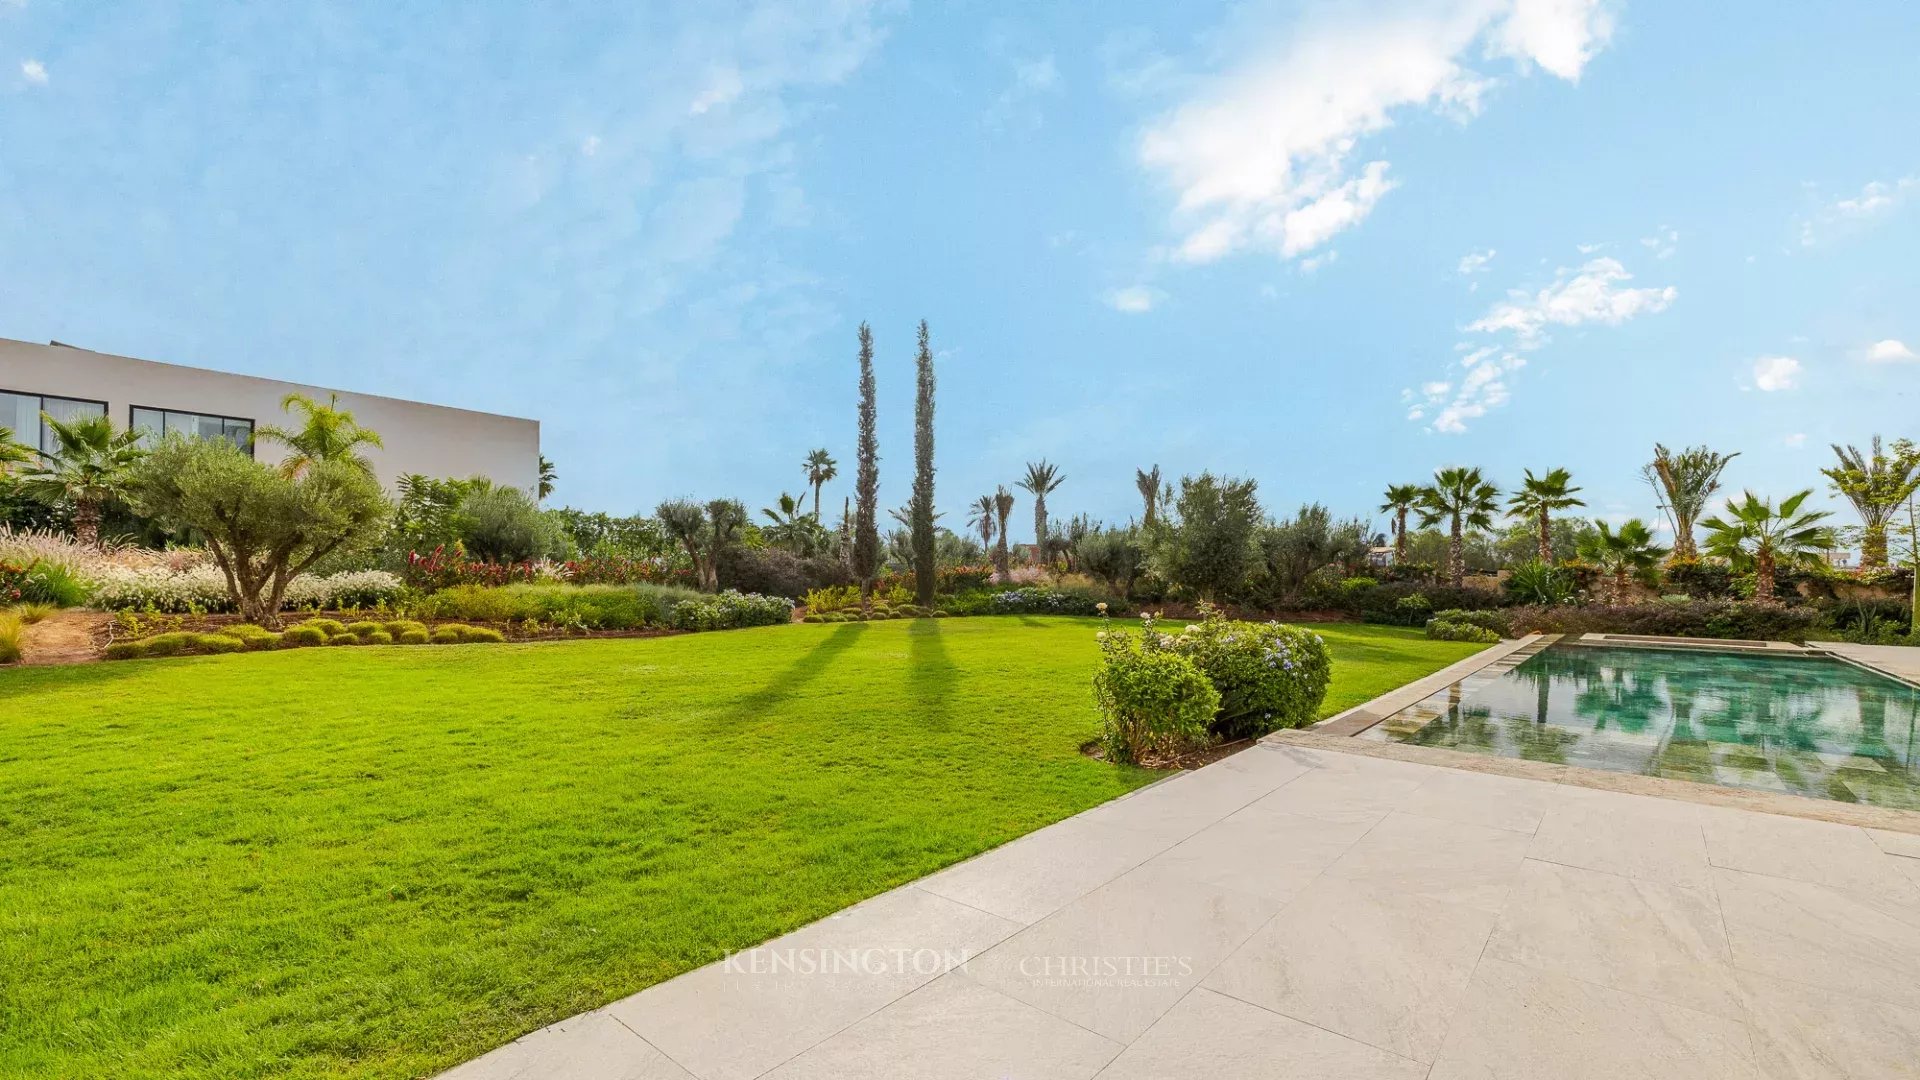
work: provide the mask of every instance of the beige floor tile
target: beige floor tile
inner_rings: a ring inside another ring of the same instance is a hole
[[[1472,905],[1497,915],[1503,906],[1532,840],[1527,834],[1396,812],[1387,816],[1327,869],[1330,877],[1367,884],[1385,890],[1444,903]]]
[[[1496,918],[1478,907],[1445,903],[1323,876],[1202,982],[1205,987],[1408,1058],[1432,1062]]]
[[[1434,775],[1398,805],[1399,811],[1420,816],[1532,834],[1536,831],[1547,810],[1559,801],[1557,787],[1549,783],[1439,768]]]
[[[1160,833],[1097,823],[1082,815],[1019,839],[922,880],[918,885],[927,891],[1025,925],[1034,923],[1138,866],[1178,842]]]
[[[695,1080],[690,1074],[604,1012],[589,1012],[555,1023],[441,1075],[439,1080],[545,1080],[562,1077],[568,1080]]]
[[[1146,864],[1200,883],[1286,901],[1296,895],[1374,826],[1373,818],[1339,822],[1279,811],[1259,803],[1205,829]]]
[[[1709,889],[1693,889],[1531,860],[1527,861],[1484,954],[1488,957],[1567,976],[1738,1020],[1745,1015],[1715,894]]]
[[[1488,958],[1477,967],[1451,1031],[1430,1075],[1431,1080],[1605,1080],[1672,1078],[1676,1080],[1758,1080],[1745,1024],[1738,1021],[1681,1008],[1582,981]]]
[[[1702,820],[1710,863],[1719,867],[1816,883],[1889,901],[1920,907],[1920,889],[1899,872],[1868,834],[1858,827],[1721,808],[1702,808]]]
[[[1198,884],[1163,870],[1144,868],[1128,874],[1018,934],[969,963],[964,974],[982,984],[1124,1044],[1142,1033],[1281,907],[1278,901]]]
[[[1840,1076],[1853,1080],[1911,1080],[1920,1074],[1920,1012],[1788,981],[1743,972],[1740,979],[1747,998],[1755,1057],[1764,1074],[1773,1080],[1823,1080]]]
[[[1920,834],[1897,832],[1875,829],[1867,829],[1868,835],[1882,851],[1888,854],[1920,859]]]
[[[888,893],[773,941],[727,964],[699,969],[607,1007],[606,1011],[703,1080],[742,1080],[757,1076],[944,973],[948,961],[979,954],[1017,930],[1018,924],[908,886]]]
[[[1718,868],[1715,881],[1735,968],[1911,1008],[1920,1008],[1920,912],[1909,906],[1809,883]]]
[[[1263,808],[1341,823],[1378,821],[1419,788],[1426,777],[1397,770],[1334,768],[1320,768],[1275,790],[1258,804]]]
[[[1608,793],[1565,789],[1561,801],[1547,812],[1527,852],[1530,858],[1682,886],[1702,888],[1711,885],[1711,874],[1696,807],[1687,804]]]
[[[1082,818],[1093,823],[1130,828],[1168,841],[1169,847],[1316,770],[1274,751],[1254,748],[1087,812]]]
[[[1204,989],[1196,989],[1099,1074],[1099,1080],[1168,1080],[1179,1076],[1213,1080],[1424,1080],[1428,1066]]]
[[[1916,888],[1920,888],[1920,858],[1909,858],[1901,856],[1890,855],[1886,857],[1890,865],[1894,867],[1896,871],[1903,874],[1915,884]]]
[[[966,1080],[1020,1076],[1080,1080],[1093,1076],[1122,1049],[1121,1045],[954,974],[937,980],[822,1043],[766,1075],[766,1080]]]

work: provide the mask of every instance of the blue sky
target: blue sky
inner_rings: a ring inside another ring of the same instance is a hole
[[[1273,509],[1319,500],[1344,513],[1371,511],[1383,485],[1469,462],[1510,483],[1524,468],[1572,467],[1598,513],[1652,513],[1637,471],[1655,440],[1743,451],[1728,479],[1774,494],[1816,484],[1828,441],[1920,433],[1920,81],[1920,6],[1902,2],[1752,3],[1731,19],[1717,5],[1581,0],[1422,0],[1329,4],[716,3],[578,6],[566,15],[485,4],[424,13],[392,5],[106,5],[0,0],[0,334],[535,417],[562,478],[556,502],[633,513],[671,495],[736,495],[755,508],[800,485],[802,455],[824,444],[852,471],[855,326],[870,320],[880,348],[882,501],[904,503],[910,475],[913,324],[929,319],[939,357],[939,503],[957,525],[968,502],[1045,456],[1068,476],[1054,507],[1120,521],[1136,510],[1133,469],[1254,475]]]

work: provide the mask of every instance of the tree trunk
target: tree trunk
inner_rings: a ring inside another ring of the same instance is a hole
[[[1456,515],[1452,519],[1448,555],[1448,569],[1453,587],[1462,588],[1464,583],[1464,551],[1462,522],[1460,516]]]
[[[1394,552],[1396,565],[1404,564],[1407,558],[1409,542],[1407,532],[1407,521],[1409,510],[1405,507],[1401,507],[1396,511],[1395,528],[1395,545]]]
[[[1691,519],[1676,513],[1674,514],[1675,526],[1675,540],[1669,561],[1683,559],[1697,559],[1697,550],[1693,534],[1693,523]]]
[[[73,521],[76,539],[82,546],[99,547],[99,528],[101,517],[101,507],[99,502],[92,499],[75,499]]]
[[[1005,583],[1010,579],[1010,554],[1007,533],[1007,521],[1003,516],[999,523],[999,534],[993,557],[997,574],[1000,582]]]
[[[1627,603],[1627,593],[1629,582],[1629,570],[1623,566],[1615,570],[1613,582],[1613,598],[1615,604],[1623,605]]]
[[[1756,575],[1755,602],[1772,603],[1775,599],[1775,561],[1771,551],[1762,551],[1756,555]]]
[[[1550,567],[1553,563],[1553,551],[1551,537],[1551,527],[1549,513],[1546,507],[1542,507],[1539,512],[1538,523],[1538,546],[1540,562]]]
[[[1035,552],[1035,565],[1042,566],[1047,564],[1046,544],[1047,534],[1047,513],[1043,497],[1037,497],[1035,504],[1035,527],[1036,531]]]
[[[1888,538],[1886,524],[1867,524],[1863,534],[1860,569],[1865,570],[1876,569],[1886,565],[1888,558]]]
[[[813,512],[816,522],[819,520],[820,511],[821,483],[815,482],[814,487]]]

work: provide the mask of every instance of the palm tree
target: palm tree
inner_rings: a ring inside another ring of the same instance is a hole
[[[1782,501],[1776,511],[1770,500],[1762,500],[1750,491],[1744,492],[1742,500],[1726,502],[1727,518],[1707,518],[1700,523],[1708,532],[1709,550],[1731,559],[1752,560],[1756,577],[1755,601],[1768,603],[1774,600],[1776,569],[1781,561],[1794,562],[1830,545],[1830,531],[1818,523],[1831,515],[1826,511],[1801,512],[1801,507],[1813,492],[1808,488]]]
[[[1035,550],[1037,562],[1044,563],[1047,557],[1048,519],[1046,504],[1046,496],[1058,488],[1064,481],[1064,476],[1059,474],[1056,466],[1043,459],[1037,463],[1028,463],[1026,477],[1016,483],[1035,497],[1035,525],[1036,535]]]
[[[837,476],[837,463],[825,448],[811,450],[802,464],[807,476],[807,483],[813,488],[814,516],[818,517],[820,510],[820,498],[823,485]]]
[[[1739,453],[1721,454],[1703,446],[1690,447],[1676,455],[1663,445],[1655,444],[1654,460],[1642,468],[1642,476],[1661,500],[1661,508],[1674,528],[1675,542],[1672,551],[1672,559],[1691,559],[1697,557],[1693,527],[1711,497],[1720,487],[1720,477],[1727,465]]]
[[[1564,468],[1555,468],[1542,477],[1535,477],[1531,470],[1526,470],[1522,488],[1513,495],[1509,502],[1509,511],[1515,515],[1534,519],[1537,530],[1539,558],[1542,563],[1552,566],[1554,559],[1551,536],[1551,515],[1555,511],[1584,506],[1584,502],[1573,496],[1582,489],[1571,486],[1570,472]]]
[[[1841,464],[1821,471],[1832,483],[1834,490],[1852,504],[1863,523],[1861,569],[1874,569],[1885,565],[1888,557],[1888,523],[1920,485],[1920,453],[1905,439],[1896,443],[1890,456],[1883,449],[1881,437],[1875,434],[1870,443],[1870,452],[1864,454],[1853,446],[1831,446]]]
[[[1143,527],[1151,529],[1158,519],[1158,503],[1161,491],[1161,468],[1156,464],[1149,470],[1136,470],[1136,486],[1143,499],[1144,507]]]
[[[775,545],[802,555],[812,555],[819,539],[820,529],[817,518],[804,510],[804,497],[781,493],[774,508],[762,508],[761,513],[772,523],[762,529],[765,536]]]
[[[558,474],[553,463],[543,455],[539,455],[538,463],[537,499],[542,501],[552,494]]]
[[[282,411],[290,413],[297,409],[303,416],[298,430],[270,426],[258,428],[257,436],[285,444],[290,450],[280,466],[289,477],[301,474],[312,464],[323,461],[350,461],[372,474],[372,461],[358,451],[365,446],[384,447],[378,433],[358,425],[352,412],[338,407],[338,394],[330,395],[329,403],[322,405],[303,393],[294,392],[282,399]]]
[[[1416,484],[1389,485],[1384,494],[1385,502],[1379,507],[1380,512],[1393,514],[1389,527],[1394,537],[1394,555],[1396,564],[1405,562],[1409,540],[1407,521],[1409,513],[1419,505],[1422,487]]]
[[[996,521],[998,514],[995,496],[990,494],[981,496],[973,503],[969,505],[969,525],[979,534],[984,549],[991,549],[997,530]]]
[[[1630,576],[1654,568],[1668,550],[1654,545],[1651,528],[1643,521],[1635,517],[1624,523],[1616,533],[1604,520],[1593,521],[1595,532],[1581,539],[1579,554],[1596,565],[1611,578],[1611,598],[1617,604],[1625,601]]]
[[[15,465],[29,464],[35,460],[36,454],[32,449],[17,441],[12,429],[0,425],[0,475],[4,475]]]
[[[116,431],[107,415],[95,415],[62,422],[43,412],[43,419],[57,446],[53,452],[40,451],[41,464],[23,474],[20,486],[22,492],[47,504],[71,503],[76,540],[85,545],[99,546],[99,524],[106,503],[123,495],[134,465],[145,455],[139,444],[142,434],[134,430]]]
[[[1464,580],[1464,534],[1466,529],[1492,529],[1494,515],[1498,512],[1499,489],[1484,479],[1479,468],[1450,467],[1437,470],[1433,483],[1421,489],[1418,510],[1421,527],[1432,527],[1445,520],[1449,525],[1448,571],[1453,587],[1462,587]]]
[[[997,538],[994,557],[997,572],[1002,582],[1010,578],[1009,532],[1009,519],[1016,502],[1015,496],[1003,485],[999,485],[993,497],[997,522]]]

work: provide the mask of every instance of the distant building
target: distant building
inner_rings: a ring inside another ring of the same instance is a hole
[[[1389,545],[1374,545],[1369,548],[1367,555],[1367,561],[1370,566],[1383,568],[1395,565],[1396,561],[1395,549]]]
[[[116,426],[145,431],[152,438],[174,433],[229,440],[268,463],[280,461],[286,450],[278,444],[253,440],[256,428],[292,423],[280,406],[287,394],[301,392],[323,403],[337,393],[340,407],[352,411],[360,424],[379,433],[385,446],[365,450],[381,480],[390,487],[402,475],[417,473],[435,477],[487,476],[497,484],[534,492],[539,478],[540,437],[538,421],[106,354],[58,344],[42,345],[0,338],[0,427],[12,428],[18,441],[45,450],[52,447],[41,413],[63,421],[91,415],[108,415]]]

